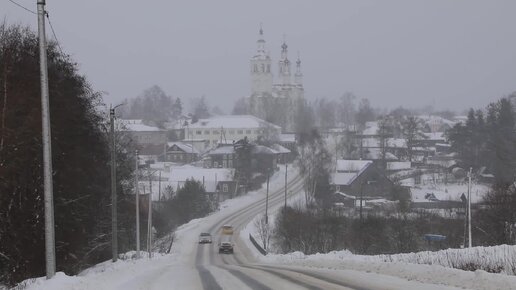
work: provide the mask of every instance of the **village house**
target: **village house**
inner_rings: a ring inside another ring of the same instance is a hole
[[[194,180],[200,182],[204,187],[211,200],[216,201],[222,201],[228,198],[231,198],[238,194],[236,182],[234,180],[234,169],[226,168],[206,168],[196,167],[188,165],[177,167],[171,167],[169,173],[168,183],[176,193],[178,189],[183,187],[187,180]]]
[[[336,192],[341,192],[349,196],[353,196],[359,198],[369,199],[384,198],[391,199],[395,185],[391,180],[387,178],[385,174],[375,166],[371,160],[337,160],[336,170],[332,175],[331,183]]]
[[[195,147],[190,144],[181,142],[168,142],[166,152],[166,161],[184,164],[190,163],[198,160],[200,153]]]
[[[209,168],[235,168],[236,163],[234,162],[236,158],[235,150],[233,144],[230,145],[226,144],[220,144],[220,146],[208,152],[204,160],[204,167]]]
[[[120,119],[117,123],[117,130],[119,131],[126,132],[136,144],[140,158],[146,161],[147,163],[160,161],[164,160],[167,144],[167,140],[166,131],[155,127],[144,124],[142,120],[126,119]]]

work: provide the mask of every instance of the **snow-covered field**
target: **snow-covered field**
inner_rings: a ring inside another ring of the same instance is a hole
[[[425,195],[430,193],[434,195],[438,200],[443,201],[460,201],[460,198],[463,193],[467,196],[467,184],[460,184],[454,183],[444,184],[440,183],[434,184],[430,183],[428,184],[415,186],[411,188],[412,200],[414,202],[431,202],[427,199],[425,199]],[[474,203],[482,201],[484,197],[489,190],[489,186],[484,184],[472,183],[471,191],[472,201]]]

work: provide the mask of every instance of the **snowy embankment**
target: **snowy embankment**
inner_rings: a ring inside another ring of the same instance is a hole
[[[509,276],[502,274],[489,273],[485,271],[494,271],[507,274],[514,274],[516,269],[516,246],[503,245],[494,247],[478,247],[470,249],[450,249],[437,252],[425,252],[389,255],[377,255],[373,256],[355,255],[348,251],[337,251],[324,254],[305,255],[299,252],[282,255],[278,254],[263,256],[256,255],[262,263],[303,266],[321,268],[362,271],[394,276],[409,280],[413,280],[425,283],[441,284],[472,289],[516,289],[516,276]],[[465,269],[470,270],[479,269],[473,272],[461,270]]]

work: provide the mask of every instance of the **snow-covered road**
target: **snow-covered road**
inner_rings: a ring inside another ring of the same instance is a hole
[[[178,229],[171,254],[136,260],[120,261],[114,264],[107,261],[76,276],[69,277],[61,273],[55,278],[49,281],[38,279],[28,289],[54,289],[89,290],[118,289],[123,290],[158,289],[308,289],[367,289],[371,290],[402,289],[464,289],[411,281],[397,277],[362,271],[357,271],[342,269],[328,269],[286,264],[270,263],[256,256],[256,251],[237,233],[257,216],[265,212],[265,189],[245,196],[227,201],[219,211],[205,218],[194,220]],[[235,244],[235,251],[233,255],[219,254],[217,244],[221,238],[220,229],[223,224],[232,224],[236,230],[232,237]],[[269,200],[270,209],[278,208],[283,204],[284,198],[283,178],[284,171],[280,170],[271,180],[271,188]],[[290,169],[289,191],[297,192],[302,190],[302,179]],[[197,240],[200,232],[210,232],[213,236],[213,244],[198,244]]]

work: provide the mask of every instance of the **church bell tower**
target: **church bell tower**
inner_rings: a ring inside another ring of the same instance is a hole
[[[263,35],[263,30],[261,26],[259,32],[259,37],[257,41],[257,49],[256,54],[252,57],[250,62],[251,78],[251,90],[252,88],[251,95],[261,95],[266,94],[270,95],[272,93],[273,77],[271,69],[271,59],[269,55],[265,49],[265,41]]]

